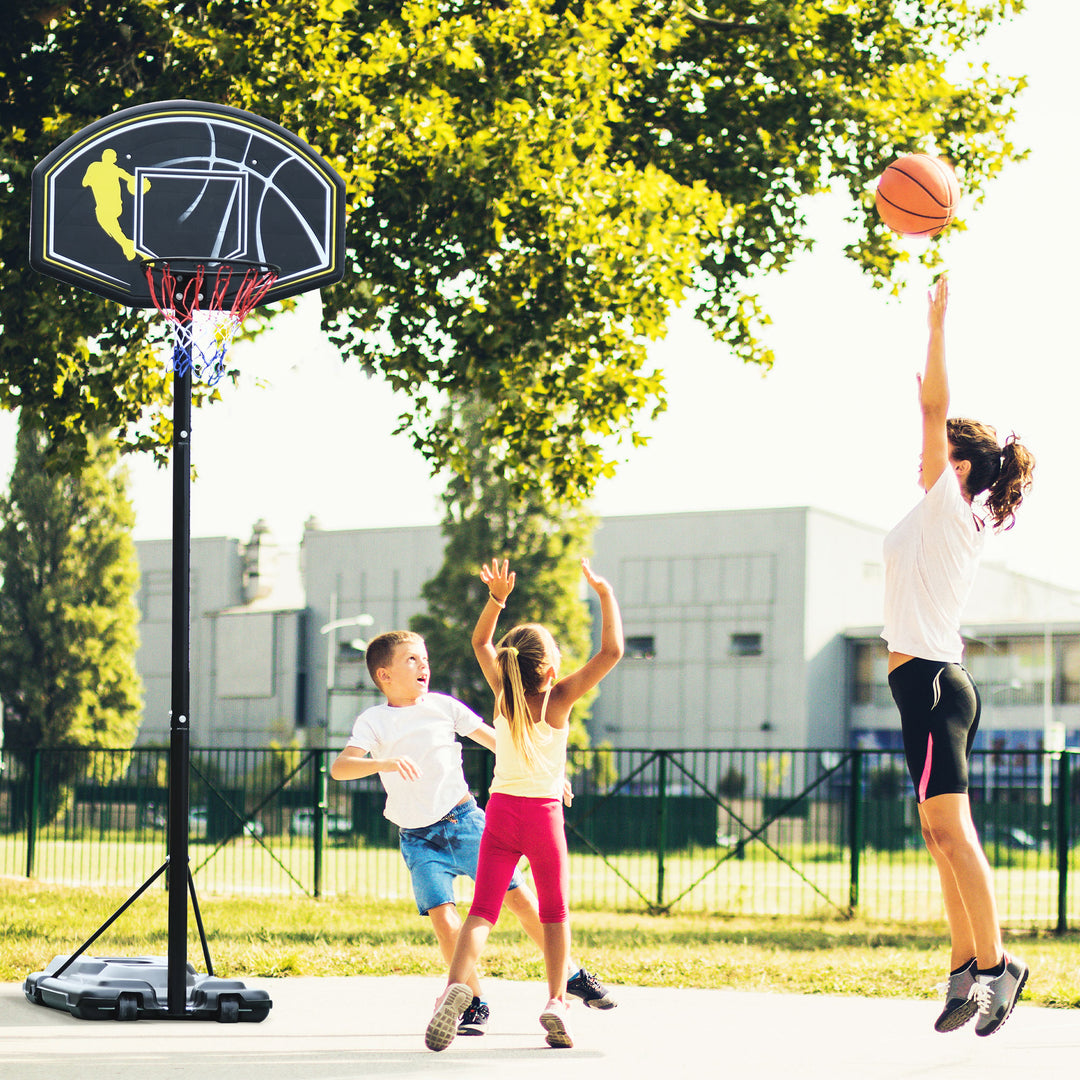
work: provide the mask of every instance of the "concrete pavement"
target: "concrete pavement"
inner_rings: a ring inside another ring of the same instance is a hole
[[[0,984],[0,1076],[7,1080],[25,1076],[84,1080],[150,1080],[179,1077],[195,1080],[330,1080],[361,1077],[445,1077],[575,1080],[690,1080],[689,1073],[759,1080],[934,1080],[1031,1080],[1072,1076],[1080,1065],[1080,1013],[1019,1005],[1005,1026],[990,1038],[976,1038],[973,1024],[946,1036],[932,1031],[938,1002],[636,987],[617,987],[618,1009],[599,1013],[575,1004],[570,1015],[575,1046],[561,1051],[547,1048],[537,1018],[547,998],[542,983],[485,980],[493,1020],[487,1036],[459,1038],[441,1054],[425,1050],[422,1036],[442,981],[426,977],[350,978],[243,979],[245,986],[267,990],[274,1005],[263,1023],[220,1024],[213,1021],[88,1021],[26,1001],[20,984]]]

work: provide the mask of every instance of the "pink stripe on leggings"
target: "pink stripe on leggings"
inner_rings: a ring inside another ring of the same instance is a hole
[[[918,791],[918,803],[925,802],[927,789],[932,767],[933,743],[933,739],[932,734],[928,734],[928,739],[923,771],[920,779]]]

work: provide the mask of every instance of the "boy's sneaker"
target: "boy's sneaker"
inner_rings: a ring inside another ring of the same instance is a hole
[[[548,1003],[539,1019],[546,1032],[546,1040],[549,1046],[556,1048],[571,1048],[573,1043],[567,1020],[568,1006],[558,999],[552,998]]]
[[[488,1004],[477,997],[473,996],[470,1004],[465,1010],[458,1023],[457,1030],[457,1035],[478,1036],[485,1034],[489,1019],[489,1009]]]
[[[587,1007],[604,1010],[615,1008],[617,1004],[606,987],[599,981],[595,975],[582,968],[568,980],[566,986],[567,993],[581,999]]]
[[[1029,967],[1021,961],[1005,954],[1005,971],[997,976],[978,974],[970,993],[977,1006],[979,1015],[976,1025],[976,1036],[989,1036],[998,1030],[1010,1015],[1023,989],[1029,974]]]
[[[977,967],[974,957],[965,967],[954,973],[950,973],[945,996],[945,1006],[934,1025],[936,1031],[943,1033],[954,1031],[966,1024],[975,1014],[979,1006],[971,995],[971,991],[976,981]]]
[[[433,1051],[441,1051],[450,1045],[457,1033],[459,1019],[473,1000],[472,990],[466,984],[454,983],[449,985],[437,1000],[434,1013],[427,1027],[424,1044]]]

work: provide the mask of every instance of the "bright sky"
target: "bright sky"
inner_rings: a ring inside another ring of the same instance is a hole
[[[777,359],[768,375],[741,365],[687,317],[679,317],[651,355],[667,375],[669,410],[644,429],[652,440],[599,487],[593,507],[601,516],[807,504],[886,529],[915,504],[919,434],[915,376],[925,355],[926,274],[913,271],[912,286],[899,301],[877,292],[840,254],[845,234],[840,203],[822,198],[812,208],[818,249],[787,273],[760,284],[775,321],[768,334]],[[1080,511],[1073,480],[1080,379],[1072,330],[1078,226],[1072,199],[1075,186],[1074,43],[1080,36],[1080,5],[1074,0],[1032,0],[1030,11],[996,34],[987,50],[997,71],[1030,76],[1014,132],[1016,144],[1032,148],[1029,159],[1006,170],[980,207],[962,202],[967,232],[952,230],[943,248],[950,277],[948,348],[953,414],[973,416],[1019,436],[1037,456],[1036,486],[1011,532],[991,542],[986,557],[1080,590],[1080,560],[1075,537]],[[343,364],[317,331],[317,298],[304,298],[298,313],[283,317],[257,343],[233,350],[244,381],[225,403],[196,414],[191,449],[199,477],[192,490],[192,535],[249,537],[255,521],[264,517],[281,544],[296,545],[311,514],[331,529],[439,523],[439,487],[406,439],[390,435],[407,400]],[[171,536],[171,474],[134,460],[131,469],[137,540]],[[10,470],[15,420],[0,412],[0,477]],[[1051,202],[1057,189],[1067,193],[1058,207]]]

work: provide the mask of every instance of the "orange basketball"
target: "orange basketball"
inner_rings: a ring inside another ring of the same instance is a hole
[[[881,218],[889,228],[901,235],[932,237],[941,232],[953,219],[960,193],[959,186],[951,166],[943,159],[923,154],[902,155],[888,166],[878,181],[876,196],[876,208]]]

